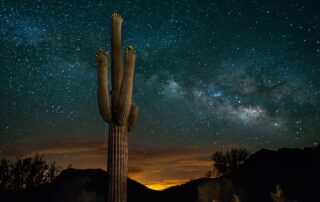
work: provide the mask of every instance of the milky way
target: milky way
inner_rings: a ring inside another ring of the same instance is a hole
[[[95,61],[96,50],[101,47],[110,51],[111,14],[118,11],[123,17],[123,48],[131,44],[138,50],[134,88],[134,102],[140,109],[137,129],[128,137],[132,154],[153,161],[152,157],[161,152],[179,156],[173,152],[207,148],[206,153],[196,159],[205,158],[218,149],[234,147],[245,147],[253,151],[261,148],[298,147],[311,146],[320,143],[319,105],[320,95],[320,15],[318,2],[301,0],[283,1],[224,1],[220,0],[202,1],[79,1],[73,2],[39,1],[1,1],[0,62],[1,121],[0,126],[0,157],[26,155],[39,152],[47,154],[57,161],[65,161],[80,167],[91,167],[103,165],[105,159],[107,128],[99,115],[97,103],[97,79]],[[85,163],[77,164],[84,153],[89,155]],[[143,168],[136,163],[130,170],[142,172]],[[93,152],[89,148],[99,144],[103,149]],[[168,170],[161,175],[165,179]]]

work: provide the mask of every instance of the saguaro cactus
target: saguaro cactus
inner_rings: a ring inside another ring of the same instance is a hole
[[[117,14],[112,14],[112,40],[111,63],[112,83],[111,100],[110,98],[109,91],[108,72],[109,56],[102,48],[97,51],[96,59],[98,70],[98,98],[99,110],[102,117],[109,125],[108,148],[108,159],[107,166],[109,175],[108,188],[108,202],[127,202],[127,184],[128,162],[128,133],[134,129],[138,113],[138,108],[132,105],[132,97],[133,85],[134,69],[136,57],[136,53],[132,46],[128,46],[125,50],[125,64],[123,69],[121,45],[121,39],[122,17]]]

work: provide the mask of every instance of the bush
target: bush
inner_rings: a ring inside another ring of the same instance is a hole
[[[212,159],[214,162],[213,166],[218,173],[218,177],[220,175],[228,175],[232,174],[235,170],[239,168],[239,167],[248,157],[250,153],[245,149],[233,149],[230,151],[225,151],[227,152],[219,151],[216,152],[212,155]]]
[[[45,183],[52,182],[58,174],[60,170],[56,166],[55,162],[48,164],[46,162],[41,155],[37,155],[32,158],[25,158],[23,159],[17,158],[16,161],[11,163],[8,159],[2,159],[0,162],[0,190],[8,190],[15,191],[27,189],[35,187]]]

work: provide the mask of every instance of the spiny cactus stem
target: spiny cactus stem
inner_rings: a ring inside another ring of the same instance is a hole
[[[127,202],[127,185],[128,163],[128,132],[132,130],[135,126],[138,114],[138,108],[131,105],[133,86],[134,69],[136,57],[136,53],[132,46],[129,46],[125,51],[125,61],[126,66],[124,70],[123,66],[121,44],[121,35],[122,17],[117,14],[112,14],[112,42],[111,59],[112,64],[111,69],[112,87],[112,91],[109,93],[108,84],[108,70],[109,56],[101,49],[98,50],[96,58],[98,69],[98,98],[100,113],[104,120],[109,123],[108,150],[108,172],[109,176],[108,185],[108,194],[107,201],[112,202]],[[110,103],[110,96],[111,94],[112,103]]]
[[[128,120],[128,132],[131,132],[135,127],[138,115],[139,109],[137,106],[131,106],[130,114]]]
[[[109,141],[108,164],[108,169],[109,177],[108,188],[109,186],[108,193],[108,201],[113,202],[125,202],[127,199],[127,190],[128,156],[128,133],[127,126],[120,126],[114,123],[109,123]]]
[[[127,123],[127,121],[129,116],[131,105],[133,86],[134,66],[135,66],[136,54],[133,49],[129,49],[127,48],[125,52],[126,54],[126,59],[124,76],[122,82],[120,93],[117,105],[116,106],[116,112],[115,116],[116,118],[116,122],[120,125],[128,124]]]
[[[96,61],[98,68],[98,98],[99,110],[101,115],[104,120],[104,121],[109,122],[112,120],[112,115],[111,110],[109,93],[108,84],[108,72],[109,56],[103,49],[99,49],[97,52],[96,57]]]
[[[112,100],[112,105],[116,106],[117,104],[121,86],[123,75],[123,63],[122,59],[121,40],[122,22],[122,18],[120,15],[114,14],[112,16],[112,49],[111,53],[112,59],[112,89],[113,93]]]

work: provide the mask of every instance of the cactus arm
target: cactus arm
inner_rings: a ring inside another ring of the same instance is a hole
[[[108,84],[108,72],[109,56],[103,49],[99,49],[97,52],[96,57],[97,68],[98,74],[98,100],[99,110],[101,115],[104,120],[104,121],[108,122],[112,121],[112,115],[111,110],[109,93]]]
[[[111,53],[112,61],[112,106],[116,106],[118,101],[121,85],[123,77],[123,66],[122,57],[121,40],[121,36],[122,24],[123,20],[121,16],[118,14],[114,13],[113,15],[112,13],[112,49]]]
[[[128,120],[128,132],[130,132],[135,128],[136,124],[139,111],[139,108],[136,106],[132,105],[131,107],[130,114]]]
[[[131,105],[132,98],[133,84],[134,70],[136,57],[136,53],[131,45],[125,50],[125,70],[123,78],[119,96],[118,102],[116,106],[116,112],[115,116],[116,120],[115,120],[119,125],[123,125],[128,123],[127,122],[129,116]]]

